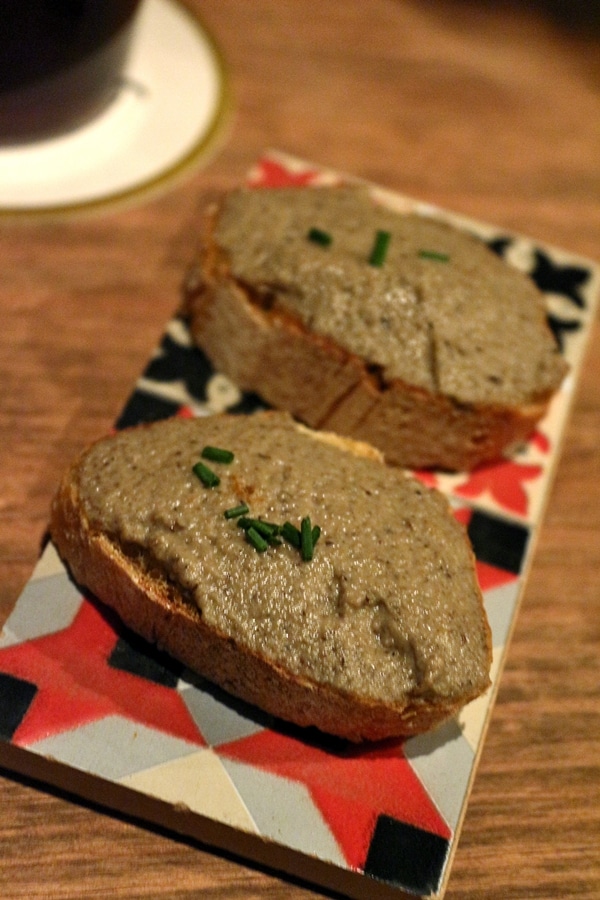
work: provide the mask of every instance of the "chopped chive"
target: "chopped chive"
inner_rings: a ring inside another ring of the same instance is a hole
[[[332,238],[329,233],[321,229],[313,227],[308,231],[307,238],[312,242],[324,247],[329,246],[332,242]]]
[[[225,518],[229,519],[236,518],[240,516],[244,516],[249,511],[249,507],[244,503],[240,504],[240,505],[226,509],[224,513]]]
[[[251,527],[255,527],[260,533],[271,534],[277,527],[270,523],[265,522],[261,520],[244,515],[238,519],[238,526],[246,530]]]
[[[313,558],[314,548],[321,534],[321,529],[318,525],[313,527],[309,517],[302,518],[300,530],[288,520],[282,525],[246,515],[248,508],[245,503],[224,512],[228,518],[237,518],[237,524],[245,533],[245,538],[261,553],[270,546],[280,546],[283,538],[296,549],[300,551],[303,560],[308,561]]]
[[[247,531],[251,528],[271,544],[276,545],[281,543],[278,537],[280,530],[280,526],[276,524],[259,519],[242,516],[238,519],[238,526]]]
[[[301,535],[301,555],[303,560],[308,561],[312,560],[313,554],[312,526],[309,516],[302,518],[300,531]]]
[[[301,546],[301,535],[299,529],[295,527],[292,523],[286,520],[281,529],[281,533],[285,540],[298,550]]]
[[[267,541],[262,537],[254,527],[250,526],[246,531],[246,538],[251,545],[259,552],[263,552],[267,550],[269,545]]]
[[[257,519],[256,522],[260,524],[260,526],[269,531],[273,534],[279,534],[281,530],[281,526],[279,524],[267,521],[261,519]]]
[[[193,467],[192,470],[195,474],[205,486],[210,488],[217,487],[220,483],[220,478],[208,467],[201,462],[197,462]]]
[[[370,265],[377,267],[381,267],[385,260],[391,238],[391,233],[386,231],[378,230],[376,233],[374,244],[368,261]]]
[[[276,538],[279,532],[279,527],[270,523],[259,520],[253,520],[251,526],[253,528],[266,539],[269,541]]]
[[[202,451],[201,456],[205,459],[226,464],[232,463],[234,456],[232,451],[208,445],[204,447]]]
[[[443,253],[431,250],[423,249],[418,250],[418,255],[420,258],[444,262],[448,262],[450,258],[448,254]]]

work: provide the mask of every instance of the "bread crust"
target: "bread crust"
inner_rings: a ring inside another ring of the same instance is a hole
[[[453,715],[466,703],[482,692],[480,687],[454,701],[441,698],[411,697],[402,705],[373,701],[335,687],[293,674],[280,665],[236,642],[230,637],[207,625],[196,605],[186,599],[174,584],[170,584],[155,569],[144,554],[127,552],[115,538],[91,525],[84,512],[78,489],[78,459],[63,477],[51,507],[50,534],[56,548],[77,583],[83,585],[101,602],[113,609],[128,627],[196,672],[240,699],[255,705],[267,713],[300,726],[314,726],[322,731],[353,742],[374,741],[392,737],[406,737],[432,729]],[[330,440],[343,451],[363,455],[378,456],[371,447],[336,436],[320,435],[319,439]],[[486,623],[487,652],[491,663],[491,637]]]
[[[376,366],[341,347],[336,341],[312,331],[290,313],[262,305],[251,285],[239,283],[230,272],[223,254],[214,242],[214,231],[220,208],[214,205],[206,214],[200,253],[184,285],[183,313],[187,316],[193,341],[205,351],[215,368],[230,377],[241,390],[258,393],[272,407],[286,410],[312,428],[332,430],[368,442],[381,449],[388,463],[411,468],[435,468],[452,471],[470,470],[505,455],[528,438],[547,409],[552,392],[548,391],[526,404],[517,405],[458,402],[451,397],[399,380],[384,382]]]

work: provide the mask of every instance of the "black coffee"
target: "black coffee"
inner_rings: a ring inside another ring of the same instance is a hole
[[[0,0],[0,141],[17,141],[61,132],[76,126],[99,111],[115,95],[127,53],[133,16],[141,0]]]

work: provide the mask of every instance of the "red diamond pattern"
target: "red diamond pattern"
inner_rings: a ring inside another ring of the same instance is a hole
[[[305,785],[343,851],[350,867],[363,868],[377,817],[383,814],[446,838],[451,837],[451,832],[403,754],[402,742],[394,742],[367,750],[357,749],[337,754],[277,732],[263,731],[219,748],[218,754]]]
[[[39,687],[36,696],[13,737],[13,743],[24,746],[112,715],[118,715],[198,745],[206,744],[179,694],[174,690],[108,666],[107,660],[117,640],[117,635],[97,608],[89,601],[83,600],[78,612],[70,626],[58,632],[0,650],[0,670],[32,683]]]

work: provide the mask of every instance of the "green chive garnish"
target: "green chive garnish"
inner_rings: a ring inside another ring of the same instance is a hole
[[[300,530],[287,520],[283,525],[246,515],[249,507],[244,503],[224,511],[224,516],[229,519],[237,518],[237,524],[245,533],[246,540],[253,545],[258,552],[263,552],[270,546],[280,546],[283,538],[296,549],[300,551],[302,559],[306,561],[312,560],[315,546],[321,535],[321,529],[318,525],[312,526],[310,517],[303,517]]]
[[[246,531],[246,537],[249,543],[259,552],[263,552],[267,550],[269,545],[267,541],[261,536],[255,528],[251,526]]]
[[[312,526],[309,516],[302,518],[300,531],[301,535],[301,555],[303,560],[308,561],[312,560],[313,554]]]
[[[313,227],[309,231],[307,236],[310,241],[324,247],[329,246],[332,242],[332,238],[329,233],[321,229]]]
[[[243,515],[238,521],[238,526],[245,530],[253,527],[261,533],[265,534],[272,534],[277,528],[277,526],[259,519],[254,518]]]
[[[235,518],[246,515],[249,511],[249,507],[244,503],[239,505],[225,510],[224,513],[225,518],[230,519]]]
[[[427,259],[442,262],[448,262],[450,258],[448,254],[443,253],[431,250],[423,249],[418,250],[418,255],[420,258]]]
[[[212,488],[217,487],[220,483],[220,478],[208,467],[201,462],[197,462],[192,469],[194,473],[206,487]]]
[[[368,260],[370,265],[377,267],[381,267],[385,260],[391,238],[391,234],[390,232],[378,230],[377,232],[372,250]]]
[[[281,528],[281,533],[287,542],[297,549],[300,549],[301,545],[301,535],[298,528],[288,521],[286,521]]]
[[[238,526],[247,531],[252,529],[272,545],[279,545],[281,542],[278,537],[281,529],[279,525],[259,519],[242,516],[238,520]]]
[[[231,463],[234,459],[234,455],[232,451],[212,446],[205,446],[202,451],[201,456],[206,459],[216,462],[227,464]]]

